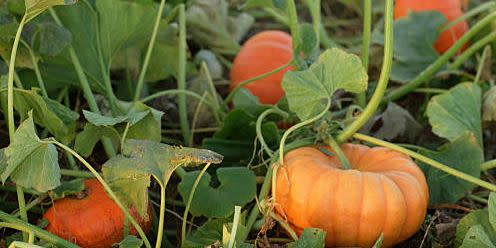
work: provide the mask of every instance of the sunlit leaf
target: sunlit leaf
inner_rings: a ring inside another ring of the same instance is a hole
[[[354,93],[359,93],[366,90],[368,77],[363,67],[359,58],[355,55],[347,53],[339,49],[334,48],[327,50],[321,54],[317,62],[311,65],[309,69],[304,71],[287,72],[282,81],[282,86],[286,93],[286,96],[291,110],[296,113],[301,120],[306,120],[325,110],[324,108],[336,90],[341,89]]]
[[[40,14],[44,11],[50,7],[58,5],[68,5],[76,3],[76,0],[25,0],[25,13],[26,21],[28,21]]]
[[[215,172],[220,185],[212,188],[211,183],[212,178],[208,173],[203,175],[196,189],[191,205],[190,212],[196,216],[202,215],[210,218],[214,217],[221,218],[225,218],[233,214],[235,205],[243,206],[255,198],[256,190],[256,185],[255,174],[250,170],[245,167],[231,167],[227,168],[220,168]],[[192,187],[200,171],[193,172],[189,172],[182,178],[181,182],[177,187],[185,203],[189,197]]]

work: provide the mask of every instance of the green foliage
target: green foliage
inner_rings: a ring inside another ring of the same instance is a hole
[[[216,172],[216,177],[219,182],[219,186],[215,187],[211,186],[212,177],[207,172],[201,179],[198,185],[193,198],[190,211],[193,215],[198,216],[202,215],[211,218],[226,218],[233,214],[234,210],[234,206],[243,206],[255,198],[256,190],[256,178],[254,173],[250,170],[244,167],[231,167],[229,168],[219,168]],[[187,201],[194,183],[199,174],[198,170],[193,172],[188,172],[182,179],[178,186],[178,190],[185,202]]]
[[[122,150],[122,155],[115,156],[109,160],[103,165],[102,170],[104,177],[119,198],[124,200],[128,205],[136,207],[140,214],[144,215],[148,206],[148,193],[147,189],[150,184],[150,176],[153,176],[162,187],[165,187],[175,169],[179,166],[185,166],[193,163],[197,164],[208,163],[220,163],[223,156],[207,150],[183,147],[179,148],[151,141],[139,140],[133,140],[131,139],[126,141]]]
[[[119,248],[138,248],[142,247],[143,243],[143,241],[134,236],[130,235],[127,235],[119,244]]]
[[[405,83],[413,79],[440,56],[434,48],[434,44],[438,38],[440,33],[439,30],[446,21],[445,17],[441,13],[434,11],[423,11],[421,12],[410,12],[408,16],[396,20],[394,24],[394,60],[390,77],[392,80]],[[375,29],[373,36],[374,42],[383,44],[384,37],[379,29]]]
[[[22,123],[16,131],[10,145],[4,151],[7,162],[7,165],[0,176],[3,183],[9,178],[18,185],[29,189],[33,189],[39,192],[46,192],[59,186],[61,176],[58,161],[58,154],[54,145],[49,142],[41,140],[37,136],[33,120],[32,113],[30,112],[27,119]]]
[[[296,113],[301,120],[306,120],[322,112],[336,90],[341,89],[354,93],[359,93],[366,90],[368,77],[366,72],[363,67],[360,60],[356,55],[350,54],[338,49],[334,48],[322,53],[316,63],[312,64],[308,70],[291,72],[286,73],[282,81],[282,86],[286,93],[286,96],[291,110]]]
[[[188,8],[186,14],[188,30],[196,41],[208,47],[214,52],[231,55],[236,54],[240,47],[238,42],[248,30],[254,22],[254,18],[247,14],[242,13],[235,17],[229,16],[228,9],[228,3],[224,0],[194,0]],[[215,40],[211,38],[215,36]]]
[[[320,229],[316,228],[305,228],[297,241],[293,242],[288,245],[289,248],[321,248],[325,247],[325,240],[326,232]]]
[[[482,148],[481,114],[481,91],[478,85],[468,83],[464,83],[456,86],[449,90],[449,92],[435,96],[429,102],[426,112],[433,131],[437,135],[452,141],[456,139],[462,134],[467,131],[471,133],[476,137],[478,143]]]
[[[424,155],[460,171],[475,177],[480,177],[480,165],[483,161],[481,150],[475,137],[472,133],[465,132],[464,135],[460,135],[457,139],[441,147],[438,152],[425,152]],[[429,186],[429,198],[431,204],[448,203],[454,203],[464,196],[466,192],[474,188],[474,185],[463,180],[447,174],[439,170],[424,164],[419,163],[424,172]]]
[[[96,144],[102,137],[110,138],[116,145],[120,139],[120,135],[117,130],[111,127],[101,126],[96,126],[90,123],[87,123],[82,131],[76,136],[74,148],[81,156],[87,157],[91,155]]]
[[[488,208],[483,210],[478,210],[470,213],[461,219],[457,226],[455,243],[455,247],[467,248],[476,247],[481,247],[494,248],[496,241],[496,193],[490,193]]]
[[[75,194],[80,192],[84,190],[85,186],[84,185],[84,179],[78,179],[80,178],[70,181],[64,182],[58,187],[53,190],[49,191],[49,195],[52,200],[62,199],[63,198],[69,195]]]
[[[76,3],[76,0],[26,0],[24,1],[25,5],[25,15],[26,21],[29,21],[35,17],[43,12],[50,7],[58,5],[67,5]]]
[[[208,247],[212,245],[221,245],[223,239],[226,228],[228,232],[232,229],[232,223],[225,219],[211,219],[206,222],[187,237],[184,248],[199,248]],[[244,241],[238,238],[247,231],[243,222],[239,223],[236,238],[237,247],[253,247],[251,246],[245,246],[248,245],[242,242]]]

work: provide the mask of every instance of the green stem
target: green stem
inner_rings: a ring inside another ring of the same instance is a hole
[[[233,248],[235,244],[235,240],[239,223],[240,219],[241,211],[241,206],[235,206],[233,221],[233,226],[231,231],[229,240],[227,248]]]
[[[300,55],[298,50],[300,45],[301,40],[299,27],[298,20],[298,14],[296,9],[296,5],[294,0],[287,0],[286,3],[287,7],[287,11],[289,19],[289,28],[291,32],[292,39],[293,53],[294,58],[298,58]],[[295,64],[296,68],[297,64]]]
[[[227,96],[224,101],[224,104],[227,105],[229,104],[236,93],[244,86],[248,84],[263,78],[267,77],[280,71],[292,65],[294,61],[290,60],[289,62],[273,70],[255,77],[249,79],[242,82],[235,86],[235,87]]]
[[[482,164],[481,167],[482,170],[485,171],[495,168],[496,168],[496,159],[488,161],[487,161]]]
[[[362,40],[362,44],[361,57],[363,66],[368,73],[369,53],[371,33],[372,11],[372,0],[364,0],[364,10],[363,23]],[[364,108],[366,104],[366,91],[361,93],[357,97],[357,102],[360,107]]]
[[[271,217],[277,221],[281,226],[282,227],[287,231],[293,240],[294,241],[298,239],[298,237],[297,235],[287,222],[272,212],[271,215]]]
[[[436,94],[440,94],[445,93],[449,90],[444,89],[430,88],[418,88],[413,91],[413,92],[420,93]]]
[[[331,105],[331,99],[329,98],[327,102],[326,106],[322,112],[315,116],[309,119],[299,123],[291,127],[287,130],[284,133],[281,139],[279,149],[279,163],[283,165],[284,165],[284,147],[286,139],[287,139],[292,132],[304,126],[312,123],[318,120],[324,116],[328,111]]]
[[[262,127],[262,123],[263,121],[268,115],[273,114],[277,114],[283,117],[283,118],[287,118],[289,114],[277,108],[271,108],[266,110],[257,118],[256,127],[256,134],[258,139],[261,144],[262,147],[268,155],[272,156],[274,153],[268,146],[263,136]]]
[[[496,6],[496,2],[492,1],[485,3],[478,6],[468,11],[461,16],[451,21],[447,24],[443,26],[440,32],[443,32],[449,29],[459,23],[460,21],[465,20],[482,12],[486,10],[489,10],[495,6]]]
[[[480,49],[484,47],[488,44],[496,40],[496,32],[492,32],[476,42],[467,49],[459,56],[457,58],[453,63],[448,66],[448,69],[452,70],[456,70],[457,69],[469,58],[476,52]]]
[[[182,223],[181,242],[181,247],[185,247],[186,235],[186,223],[190,207],[197,187],[202,177],[210,165],[212,163],[207,163],[206,165],[201,171],[197,177],[193,185],[187,201],[183,216]]]
[[[477,23],[467,32],[449,49],[441,56],[435,61],[425,69],[415,78],[406,84],[390,92],[382,101],[382,103],[386,103],[390,101],[394,101],[402,97],[417,88],[422,84],[431,79],[434,74],[441,69],[441,67],[445,65],[451,57],[453,57],[462,47],[465,44],[476,34],[480,31],[486,26],[492,23],[493,20],[496,19],[496,12],[493,12],[481,20]]]
[[[349,161],[337,142],[334,139],[334,138],[329,135],[325,141],[325,143],[329,145],[333,150],[338,157],[341,162],[342,166],[345,170],[349,170],[353,168],[352,167]]]
[[[160,3],[158,11],[156,15],[156,17],[153,30],[150,41],[149,42],[146,54],[143,62],[143,66],[140,72],[138,80],[134,97],[134,101],[138,101],[139,97],[140,98],[144,82],[144,79],[148,68],[149,62],[151,58],[152,52],[155,44],[156,38],[160,24],[160,22],[164,8],[165,4],[165,0],[161,0]]]
[[[48,97],[48,95],[43,78],[42,77],[37,61],[33,51],[29,45],[25,42],[21,40],[19,41],[25,46],[29,53],[33,66],[34,71],[38,82],[38,86],[40,87],[42,94],[44,97]]]
[[[355,119],[353,123],[346,127],[344,131],[338,135],[337,140],[340,144],[341,143],[347,140],[365,124],[375,112],[380,104],[389,81],[389,78],[392,65],[393,53],[393,0],[386,0],[385,5],[384,30],[384,38],[385,42],[384,47],[384,52],[383,63],[378,84],[372,97],[363,112]]]
[[[50,233],[36,226],[23,221],[12,216],[0,210],[0,219],[9,223],[0,223],[0,227],[10,228],[25,232],[31,232],[35,234],[39,238],[55,245],[58,247],[71,248],[78,248],[80,247],[57,236]]]
[[[67,146],[55,140],[49,142],[58,146],[64,150],[69,152],[81,162],[94,176],[102,185],[105,190],[112,200],[117,204],[124,214],[125,218],[129,219],[141,238],[144,242],[147,248],[151,248],[150,242],[148,240],[143,230],[137,222],[131,215],[128,210],[117,197],[108,184],[104,180],[100,174],[89,164],[86,160],[73,150]]]
[[[166,190],[166,186],[161,183],[159,179],[156,178],[156,181],[159,182],[160,188],[161,189],[160,196],[160,204],[159,221],[157,233],[156,246],[154,247],[159,248],[162,246],[163,233],[165,218],[165,210]]]
[[[94,178],[94,175],[90,172],[78,170],[60,169],[61,175],[68,176],[70,176],[80,178]]]
[[[490,54],[491,50],[491,46],[489,45],[487,45],[484,49],[481,57],[479,61],[479,65],[478,66],[476,75],[474,80],[473,83],[476,84],[480,81],[483,71],[487,62],[490,63],[491,63],[490,59],[489,62],[487,59]]]
[[[268,14],[274,18],[275,20],[284,25],[289,26],[289,19],[287,16],[283,15],[278,12],[273,8],[268,7],[264,7],[263,10]]]
[[[100,113],[99,109],[92,91],[88,80],[84,72],[84,70],[74,49],[71,45],[68,49],[70,57],[78,77],[84,95],[89,107],[92,112]],[[102,143],[107,156],[110,158],[116,155],[116,152],[110,139],[102,136]],[[63,27],[63,25],[56,13],[52,8],[49,8],[49,12],[54,20],[58,25]]]
[[[181,4],[178,9],[179,29],[179,36],[178,43],[179,41],[178,50],[179,48],[178,57],[178,86],[179,90],[186,90],[186,26],[185,5]],[[180,125],[181,129],[183,133],[183,139],[186,143],[190,139],[191,133],[189,128],[186,97],[185,95],[181,94],[178,98],[179,117]]]
[[[21,34],[26,20],[26,16],[24,15],[19,24],[12,48],[11,55],[10,55],[8,72],[7,87],[8,94],[7,98],[8,114],[7,121],[8,119],[8,127],[10,143],[14,141],[15,126],[14,119],[14,85],[13,85],[15,69],[15,64],[18,46],[20,41]],[[25,202],[23,188],[16,184],[16,188],[19,210],[22,220],[28,222],[27,212],[25,206]],[[27,233],[23,232],[23,240],[26,241],[28,237]]]
[[[220,107],[216,89],[214,84],[209,70],[206,62],[202,62],[201,67],[204,72],[207,79],[208,84],[211,92],[212,100],[213,104],[217,110],[217,111],[214,112],[214,117],[218,125],[221,125],[222,123],[218,114],[218,111],[220,111]]]
[[[305,2],[309,10],[312,17],[312,23],[314,31],[315,32],[317,41],[316,44],[320,44],[320,37],[321,33],[320,32],[322,23],[321,18],[321,0],[306,0]]]
[[[26,211],[28,211],[42,202],[44,202],[42,201],[48,197],[48,195],[46,194],[44,194],[38,197],[34,200],[28,203],[25,208],[26,208]],[[20,212],[17,213],[12,216],[17,217],[19,217],[20,216]]]
[[[490,183],[452,168],[429,158],[407,149],[397,145],[381,140],[363,134],[357,133],[353,135],[354,138],[376,145],[386,147],[391,149],[402,153],[414,158],[448,174],[484,188],[494,192],[496,191],[496,185]]]
[[[486,204],[488,204],[488,200],[482,197],[471,194],[470,194],[466,197],[472,200],[476,201],[480,203],[488,205]]]
[[[130,123],[128,122],[127,122],[122,136],[120,144],[121,147],[120,148],[122,153],[122,149],[123,150],[126,138],[128,132],[130,127]]]

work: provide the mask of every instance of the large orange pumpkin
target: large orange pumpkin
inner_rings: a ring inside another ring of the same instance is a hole
[[[84,182],[86,195],[83,199],[66,198],[56,201],[43,217],[48,220],[49,224],[46,228],[47,231],[76,244],[84,248],[107,248],[119,242],[123,239],[124,220],[124,215],[120,208],[108,197],[99,181],[95,179],[89,179]],[[141,227],[147,232],[151,227],[151,210],[146,217],[140,217],[135,209],[131,209],[131,215],[138,220]],[[136,235],[136,230],[130,227],[130,234]]]
[[[389,149],[380,147],[370,148],[364,145],[347,144],[340,146],[353,168],[348,170],[342,169],[340,160],[335,156],[328,156],[315,147],[309,147],[299,148],[286,154],[284,159],[285,167],[279,167],[274,195],[276,199],[276,209],[281,216],[287,219],[296,232],[300,234],[304,228],[310,227],[321,228],[327,232],[326,245],[334,247],[371,247],[379,236],[384,233],[384,246],[391,246],[405,240],[416,232],[424,221],[428,202],[428,189],[424,175],[415,163],[407,156]]]
[[[463,15],[461,0],[395,0],[394,17],[396,19],[407,16],[409,11],[417,12],[420,11],[430,11],[434,10],[442,13],[447,20],[451,21]],[[468,30],[468,26],[467,21],[463,20],[440,34],[440,36],[436,42],[435,47],[438,52],[443,53],[447,50]]]
[[[230,74],[231,82],[230,86],[231,90],[240,83],[247,80],[271,71],[289,62],[293,58],[292,47],[292,39],[290,35],[281,31],[263,31],[250,38],[242,47],[236,57],[232,65]],[[288,67],[276,73],[264,78],[252,82],[244,87],[252,92],[251,93],[258,97],[261,103],[266,104],[275,104],[285,95],[281,85],[281,81],[284,75],[292,67]]]

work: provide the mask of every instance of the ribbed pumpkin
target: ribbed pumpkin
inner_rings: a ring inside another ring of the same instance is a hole
[[[337,156],[328,156],[315,147],[298,148],[286,154],[284,159],[285,167],[279,167],[274,195],[276,199],[276,211],[287,220],[299,235],[304,228],[310,227],[321,228],[327,232],[326,245],[332,247],[371,247],[379,236],[384,233],[384,246],[391,246],[405,240],[415,233],[424,221],[428,202],[428,189],[424,175],[415,163],[407,156],[389,149],[380,147],[370,148],[363,145],[345,144],[341,146],[353,169],[346,170],[341,168],[341,163]]]
[[[56,201],[48,210],[43,217],[48,220],[49,224],[46,228],[47,231],[76,244],[84,248],[107,248],[119,242],[123,239],[124,220],[124,215],[120,208],[108,197],[99,181],[95,179],[89,179],[84,182],[86,195],[83,199],[66,198]],[[134,218],[139,220],[140,226],[147,232],[151,227],[151,210],[146,217],[140,217],[135,209],[131,209],[131,214]],[[130,234],[136,235],[136,231],[130,224]]]
[[[241,48],[232,65],[230,74],[231,82],[230,86],[231,90],[240,83],[247,80],[271,71],[289,62],[293,58],[292,49],[292,37],[283,31],[270,31],[264,31],[257,34],[250,38]],[[292,67],[288,67],[276,73],[264,78],[260,79],[245,86],[251,93],[258,97],[261,103],[268,104],[275,104],[284,96],[284,92],[281,86],[281,81],[284,75]]]
[[[394,18],[397,19],[408,15],[408,12],[412,11],[416,12],[423,11],[430,11],[434,10],[442,13],[447,20],[451,21],[463,15],[461,0],[396,0],[395,3],[394,14]],[[468,26],[467,21],[463,20],[440,34],[440,36],[436,42],[435,47],[438,52],[443,53],[447,50],[468,30]]]

